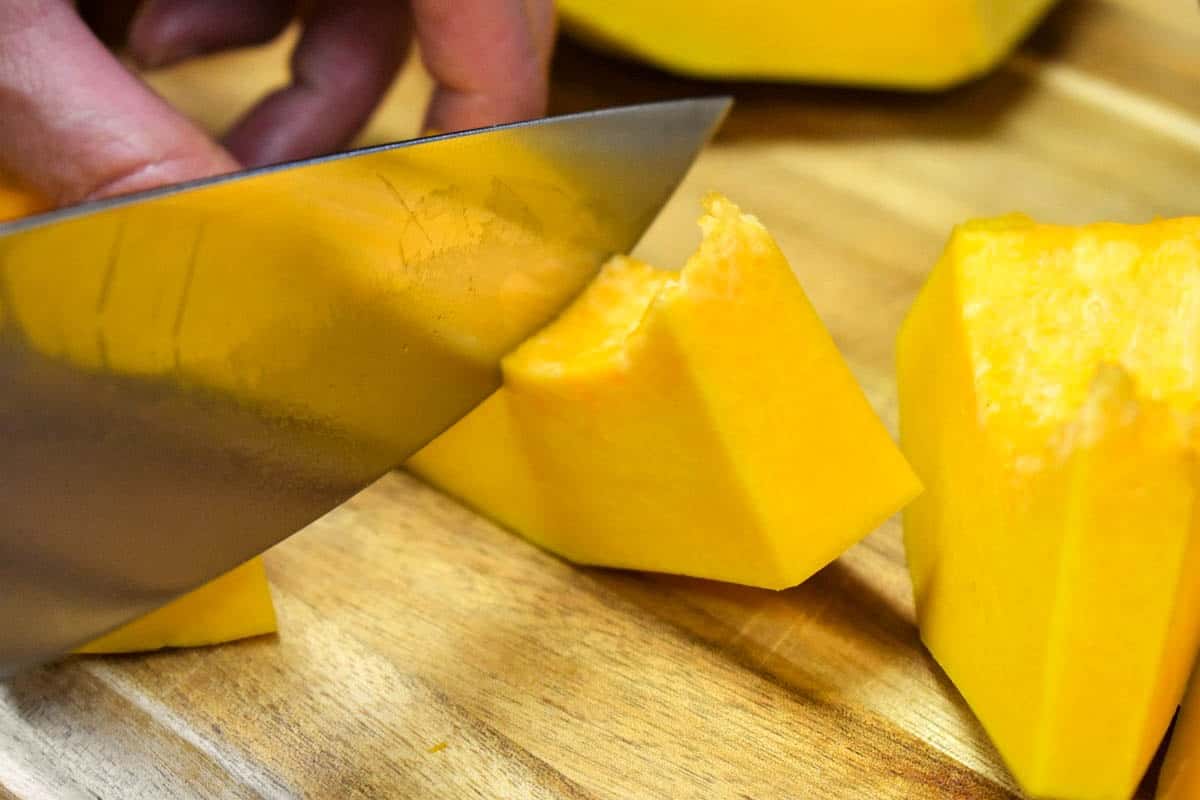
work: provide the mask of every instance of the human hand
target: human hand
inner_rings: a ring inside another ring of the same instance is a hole
[[[395,76],[415,39],[436,86],[426,117],[427,128],[454,130],[538,116],[545,110],[547,66],[554,36],[553,0],[287,0],[82,0],[0,0],[0,169],[57,205],[140,190],[158,185],[333,151],[346,145],[363,126]],[[292,83],[259,101],[218,144],[127,70],[92,30],[127,46],[133,60],[151,69],[198,55],[271,40],[296,16],[299,4],[303,30],[292,56]]]

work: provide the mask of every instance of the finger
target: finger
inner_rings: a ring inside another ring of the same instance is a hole
[[[230,171],[238,166],[229,155],[123,68],[90,32],[67,0],[32,0],[28,2],[0,2],[0,166],[56,205],[132,191],[166,183]]]
[[[281,33],[293,16],[295,9],[295,0],[147,0],[132,21],[128,41],[131,56],[144,68],[162,67],[197,55],[270,41]]]
[[[405,5],[395,0],[361,0],[357,2],[319,0],[305,20],[303,33],[292,56],[292,84],[267,97],[244,117],[225,138],[225,146],[247,165],[261,165],[332,152],[345,146],[365,124],[404,61],[410,40],[409,17]]]
[[[544,74],[549,68],[557,33],[557,22],[554,0],[525,0],[526,13],[530,21],[531,32],[541,60]]]
[[[426,66],[437,83],[425,127],[436,130],[455,130],[536,117],[545,114],[548,66],[554,31],[553,0],[458,0],[452,4],[443,0],[412,0],[417,37]]]

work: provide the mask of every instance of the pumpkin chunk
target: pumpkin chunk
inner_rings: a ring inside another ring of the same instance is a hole
[[[1112,798],[1131,796],[1173,715],[1196,650],[1200,613],[1200,546],[1196,500],[1195,417],[1200,387],[1200,219],[1166,221],[1140,226],[1100,224],[1077,228],[1042,225],[1016,215],[959,227],[905,323],[898,342],[902,446],[928,491],[905,511],[905,540],[923,639],[980,719],[1023,788],[1035,797]]]
[[[661,0],[652,4],[634,0],[560,0],[566,27],[591,41],[682,73],[707,77],[811,80],[920,89],[940,88],[966,80],[993,67],[1052,5],[1052,0],[862,0],[849,3],[809,0],[759,0],[751,6],[719,0]]]
[[[408,463],[412,470],[536,543],[579,563],[677,573],[775,588],[800,583],[878,525],[919,491],[917,481],[868,403],[775,242],[755,218],[742,214],[729,200],[713,195],[706,200],[702,244],[680,273],[656,269],[629,257],[615,257],[569,310],[505,359],[503,388]]]

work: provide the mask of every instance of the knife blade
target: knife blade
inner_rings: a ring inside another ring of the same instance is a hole
[[[663,102],[563,116],[405,142],[212,178],[73,207],[0,226],[0,675],[52,659],[206,582],[299,530],[401,463],[498,387],[500,356],[548,321],[578,292],[608,255],[630,250],[678,184],[728,109],[728,98]]]

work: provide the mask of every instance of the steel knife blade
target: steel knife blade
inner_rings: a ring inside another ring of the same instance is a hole
[[[630,250],[676,187],[729,108],[728,98],[705,98],[601,110],[393,144],[213,178],[69,208],[0,226],[0,676],[57,657],[221,574],[312,522],[396,466],[481,401],[499,384],[498,359],[561,310],[609,255]]]

